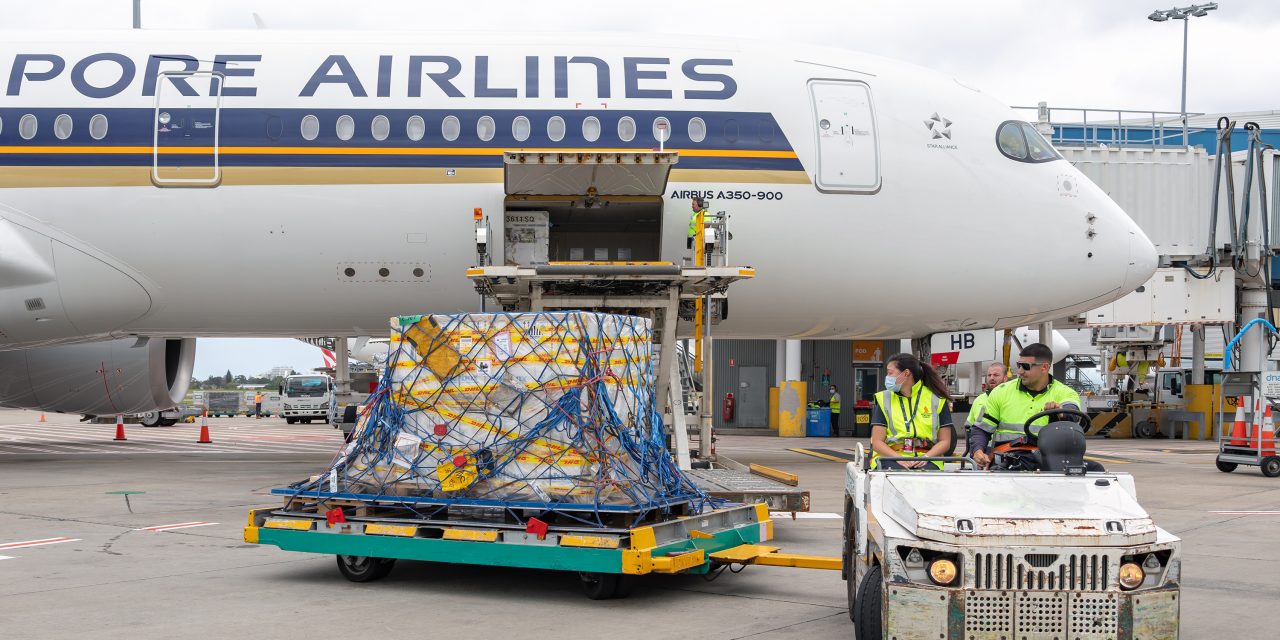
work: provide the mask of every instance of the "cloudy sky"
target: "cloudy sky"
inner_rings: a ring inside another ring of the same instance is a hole
[[[1074,0],[1068,3],[1031,0],[792,0],[781,2],[750,0],[649,0],[634,3],[593,0],[470,0],[466,2],[290,0],[143,0],[143,27],[155,29],[255,29],[254,13],[271,29],[399,29],[577,31],[622,31],[645,35],[672,34],[688,37],[733,36],[808,43],[868,52],[912,62],[946,72],[1010,104],[1033,105],[1042,99],[1051,105],[1177,111],[1179,107],[1182,22],[1156,23],[1146,19],[1153,9],[1172,6],[1144,0]],[[1191,21],[1187,108],[1191,111],[1240,111],[1280,109],[1280,93],[1269,80],[1280,75],[1280,59],[1271,53],[1280,38],[1280,4],[1272,0],[1222,0],[1219,10]],[[132,0],[5,0],[1,26],[37,29],[130,28]]]
[[[272,0],[143,0],[143,27],[154,29],[256,29],[255,13],[268,29],[386,29],[580,31],[634,32],[638,38],[672,34],[686,38],[734,36],[847,48],[904,60],[943,71],[1011,105],[1031,105],[1044,100],[1052,106],[1171,111],[1179,110],[1182,22],[1155,23],[1146,18],[1152,10],[1172,6],[1133,0],[1075,0],[1071,2],[996,0],[790,0],[782,2],[747,0],[648,0],[638,3],[576,0],[471,0],[455,3],[394,1]],[[1280,74],[1280,57],[1273,54],[1280,39],[1280,4],[1274,0],[1221,0],[1219,10],[1191,21],[1187,110],[1194,112],[1226,112],[1280,109],[1280,91],[1273,82]],[[0,27],[20,29],[129,29],[133,0],[2,0]],[[288,340],[203,340],[196,359],[199,378],[226,371],[254,373],[279,364],[307,370],[320,364],[316,348]]]

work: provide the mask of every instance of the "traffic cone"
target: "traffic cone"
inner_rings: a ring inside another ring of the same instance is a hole
[[[197,443],[212,443],[209,433],[207,422],[207,409],[202,412],[201,430]]]
[[[44,412],[41,412],[39,419],[39,422],[44,423],[42,422],[47,422],[46,416]]]
[[[1262,456],[1276,456],[1275,439],[1275,426],[1269,402],[1266,407],[1262,424],[1259,442]]]
[[[1236,413],[1233,422],[1230,443],[1231,446],[1247,446],[1247,427],[1245,426],[1244,403],[1244,396],[1238,398]]]
[[[122,415],[117,415],[116,433],[114,439],[116,441],[126,441],[123,419]]]

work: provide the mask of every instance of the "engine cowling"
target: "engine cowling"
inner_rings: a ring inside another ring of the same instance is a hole
[[[132,414],[173,408],[182,402],[190,383],[195,357],[195,339],[127,338],[110,341],[56,346],[0,352],[0,406],[58,412],[97,415]]]

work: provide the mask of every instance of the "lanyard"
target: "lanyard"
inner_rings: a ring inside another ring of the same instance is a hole
[[[899,406],[911,430],[911,438],[916,438],[916,430],[914,420],[919,407],[920,400],[918,391],[912,399],[912,402],[908,405],[905,397],[895,393],[894,395],[898,396],[898,400]],[[907,405],[912,407],[909,418],[907,418]],[[892,413],[892,404],[889,411]]]

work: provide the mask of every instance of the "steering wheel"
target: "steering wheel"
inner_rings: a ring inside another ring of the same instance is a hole
[[[1044,417],[1061,414],[1075,418],[1078,423],[1082,426],[1088,424],[1089,416],[1078,409],[1060,407],[1039,412],[1028,418],[1024,423],[1024,434],[1026,435],[1028,443],[1033,444],[1037,443],[1037,437],[1030,432],[1031,423]]]

